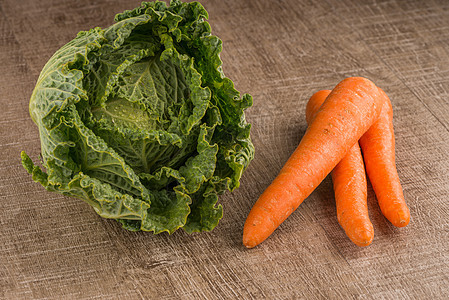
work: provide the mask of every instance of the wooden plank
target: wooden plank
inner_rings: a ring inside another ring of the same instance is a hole
[[[449,93],[449,65],[445,62],[449,61],[449,54],[447,50],[449,46],[449,3],[445,1],[382,1],[376,4],[368,2],[364,3],[357,1],[348,1],[346,5],[334,6],[336,13],[343,13],[348,16],[345,21],[385,64],[404,84],[438,120],[449,131],[449,104],[447,100]],[[349,13],[349,8],[353,11],[358,13]]]
[[[443,1],[415,2],[381,1],[360,3],[356,1],[202,1],[209,13],[213,32],[224,40],[224,71],[235,83],[238,90],[254,95],[254,105],[246,114],[252,125],[252,136],[257,150],[255,159],[244,175],[241,188],[220,198],[226,213],[219,226],[211,233],[188,235],[180,230],[171,236],[126,232],[113,221],[100,219],[84,202],[44,191],[27,176],[18,161],[20,150],[25,149],[35,158],[39,154],[38,130],[28,117],[28,99],[41,68],[54,51],[74,37],[78,31],[110,24],[115,13],[137,6],[139,1],[104,0],[100,1],[22,1],[4,0],[0,5],[0,74],[9,74],[0,78],[0,101],[3,109],[0,130],[1,169],[0,176],[0,210],[6,212],[0,219],[0,298],[71,298],[244,299],[326,299],[369,298],[406,299],[441,298],[449,292],[448,206],[449,186],[447,83],[447,4]],[[407,228],[397,229],[390,225],[380,213],[373,192],[369,189],[369,210],[375,229],[375,240],[369,248],[358,248],[349,241],[337,223],[330,179],[326,179],[290,218],[260,247],[248,251],[241,244],[242,225],[252,204],[277,173],[295,147],[306,129],[304,110],[307,99],[318,89],[331,88],[346,76],[367,76],[389,93],[394,105],[398,168],[412,213],[412,222]]]

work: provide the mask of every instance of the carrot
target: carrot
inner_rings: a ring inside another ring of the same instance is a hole
[[[243,231],[243,243],[246,247],[251,248],[259,244],[271,235],[274,230],[299,206],[331,171],[350,149],[379,117],[382,104],[382,98],[377,87],[370,80],[359,77],[352,77],[343,80],[331,92],[312,121],[298,146],[285,164],[278,175],[257,200],[250,212],[246,220]]]
[[[393,112],[391,102],[389,98],[382,89],[378,88],[380,93],[384,99],[380,117],[366,133],[361,137],[360,142],[364,158],[367,173],[371,183],[383,215],[396,227],[404,227],[410,222],[410,212],[405,201],[402,188],[397,171],[395,161],[395,140],[393,126]]]
[[[362,247],[371,244],[374,236],[374,230],[368,214],[367,199],[367,186],[364,163],[360,148],[357,142],[350,149],[343,158],[332,171],[331,175],[334,189],[338,222],[344,230],[349,239],[355,244]],[[323,90],[315,93],[309,100],[306,107],[306,119],[309,124],[316,113],[331,91],[329,90]]]

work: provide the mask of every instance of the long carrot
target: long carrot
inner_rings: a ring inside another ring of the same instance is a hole
[[[389,98],[384,91],[379,88],[380,93],[384,99],[380,117],[360,139],[360,144],[363,154],[367,173],[371,183],[383,215],[396,227],[404,227],[410,222],[410,213],[404,198],[403,191],[397,171],[395,161],[395,140],[393,126],[393,112],[391,102]]]
[[[359,77],[352,77],[344,80],[337,85],[328,96],[308,128],[297,148],[293,153],[272,183],[262,194],[252,208],[245,223],[243,231],[243,244],[249,248],[256,246],[269,237],[274,230],[289,216],[332,170],[347,152],[379,117],[383,99],[374,83],[367,79]]]
[[[344,230],[349,239],[355,244],[362,247],[367,246],[372,242],[374,235],[374,231],[373,226],[369,218],[367,203],[367,186],[364,163],[360,148],[357,142],[350,149],[343,158],[332,171],[331,175],[334,189],[338,222]],[[315,93],[309,100],[306,107],[306,119],[309,124],[330,92],[330,90],[323,90]]]

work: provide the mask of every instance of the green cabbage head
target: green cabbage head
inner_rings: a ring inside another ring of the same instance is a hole
[[[55,53],[43,68],[30,100],[30,115],[39,128],[41,144],[41,163],[46,173],[22,151],[22,163],[33,178],[48,190],[79,198],[89,203],[100,216],[118,220],[126,229],[171,233],[181,227],[188,232],[210,231],[216,226],[223,214],[222,206],[217,204],[218,196],[225,191],[237,188],[243,172],[255,155],[250,138],[250,125],[245,121],[244,110],[252,105],[252,97],[246,93],[242,97],[222,71],[220,56],[222,41],[211,33],[211,27],[205,20],[209,16],[202,5],[196,2],[184,3],[175,0],[168,5],[164,2],[143,2],[140,7],[117,15],[114,24],[106,29],[96,28],[79,34]]]

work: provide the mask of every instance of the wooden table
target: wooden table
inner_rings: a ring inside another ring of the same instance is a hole
[[[54,51],[74,37],[78,31],[111,24],[115,13],[136,7],[140,1],[99,0],[95,1],[27,0],[0,0],[0,162],[0,298],[11,299],[118,299],[421,299],[446,299],[449,289],[449,1],[424,1],[290,0],[284,1],[254,0],[202,1],[209,13],[213,32],[223,40],[224,71],[235,83],[238,90],[252,94],[255,104],[247,112],[247,119],[252,125],[252,138],[256,148],[255,159],[245,173],[239,189],[220,198],[225,214],[219,226],[210,233],[188,235],[181,230],[172,235],[126,232],[115,221],[102,219],[85,202],[48,192],[32,181],[20,164],[20,151],[25,150],[36,158],[40,151],[38,131],[28,114],[28,102],[40,70]],[[304,112],[307,99],[317,90],[331,88],[342,79],[350,76],[367,76],[387,92],[393,102],[396,139],[397,166],[412,216],[409,226],[397,230],[381,214],[371,187],[368,191],[369,212],[375,229],[375,239],[370,247],[360,248],[350,242],[337,222],[331,181],[328,177],[286,222],[264,243],[250,251],[241,244],[243,223],[253,203],[276,175],[307,129]]]

